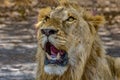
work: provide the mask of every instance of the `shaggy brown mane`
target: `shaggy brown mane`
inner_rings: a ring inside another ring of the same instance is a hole
[[[38,44],[38,48],[36,58],[37,56],[37,65],[38,63],[37,71],[37,75],[36,80],[120,80],[120,58],[116,58],[105,55],[105,50],[103,47],[102,42],[99,37],[98,33],[97,33],[99,26],[105,22],[104,17],[99,15],[93,15],[89,12],[79,6],[76,1],[60,0],[60,5],[58,5],[54,10],[49,7],[41,9],[38,18],[38,24],[37,22],[36,27],[38,30],[37,34]],[[68,56],[68,62],[66,65],[62,66],[57,65],[45,64],[46,56],[47,54],[48,62],[51,58],[49,57],[53,54],[50,54],[50,52],[48,57],[48,52],[52,51],[51,47],[47,53],[44,48],[45,45],[46,47],[45,40],[46,42],[49,38],[50,45],[55,49],[57,49],[58,53],[57,53],[58,55],[60,50],[67,53],[62,53]],[[41,31],[45,29],[52,29],[52,35],[49,35],[50,37],[47,36],[47,39],[45,38],[46,36],[45,32]],[[53,32],[53,30],[57,30],[57,32]]]

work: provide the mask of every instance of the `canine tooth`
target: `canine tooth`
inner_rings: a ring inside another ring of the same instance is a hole
[[[53,50],[52,52],[51,50],[51,54],[54,54]]]
[[[60,58],[60,53],[58,53],[56,59],[59,60]]]
[[[52,57],[46,53],[48,59],[52,59]]]

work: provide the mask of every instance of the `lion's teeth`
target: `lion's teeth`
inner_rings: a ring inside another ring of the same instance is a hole
[[[53,50],[52,52],[51,50],[51,54],[54,54]]]
[[[52,57],[46,53],[48,59],[52,59]]]
[[[55,58],[53,58],[48,54],[46,53],[48,59],[51,60],[59,60],[60,58],[60,54],[59,52]]]
[[[56,59],[59,60],[60,58],[60,53],[58,53]]]

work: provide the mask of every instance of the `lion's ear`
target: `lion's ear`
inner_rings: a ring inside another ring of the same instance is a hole
[[[105,23],[105,21],[104,16],[96,15],[97,16],[92,16],[90,20],[91,23],[97,28],[101,25]]]
[[[38,21],[44,20],[43,19],[44,17],[49,15],[49,14],[51,11],[51,7],[48,7],[40,9],[38,17]]]
[[[84,15],[84,19],[89,23],[94,26],[96,30],[97,30],[99,26],[105,23],[105,20],[104,16],[100,15],[93,15],[89,13],[85,14]]]
[[[40,9],[38,16],[37,23],[35,24],[35,28],[39,28],[40,24],[41,24],[45,17],[46,16],[48,16],[51,11],[51,7],[48,7]]]

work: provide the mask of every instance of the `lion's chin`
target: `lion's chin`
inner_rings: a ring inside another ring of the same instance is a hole
[[[44,70],[47,74],[52,75],[59,75],[60,76],[64,74],[65,72],[66,70],[67,72],[68,67],[66,66],[62,67],[64,66],[55,65],[49,64],[51,65],[45,65]]]

